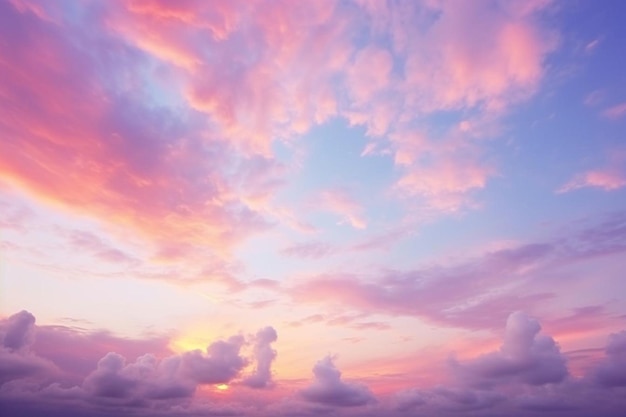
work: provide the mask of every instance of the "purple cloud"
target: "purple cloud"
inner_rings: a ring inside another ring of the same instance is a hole
[[[57,372],[57,368],[53,363],[32,353],[32,345],[35,339],[35,317],[30,313],[26,311],[21,311],[0,322],[0,338],[1,342],[0,353],[0,386],[8,381],[37,376],[40,377],[53,374]]]
[[[28,350],[31,346],[34,340],[34,331],[35,317],[30,313],[24,310],[9,317],[3,327],[2,336],[2,346],[11,352],[16,352]]]
[[[546,242],[531,242],[513,247],[484,253],[480,256],[450,265],[438,265],[405,271],[385,270],[373,276],[360,276],[350,272],[319,275],[294,285],[289,291],[296,301],[319,303],[338,303],[362,312],[423,317],[436,323],[472,329],[497,329],[513,310],[529,309],[554,296],[548,289],[537,293],[532,281],[541,277],[553,269],[602,256],[626,252],[626,215],[622,211],[605,217],[602,221],[589,225],[573,225],[570,232]],[[507,282],[519,283],[514,294],[507,287]]]
[[[253,388],[263,388],[273,385],[272,377],[271,365],[278,354],[270,345],[277,340],[277,334],[275,329],[271,327],[266,327],[258,331],[255,338],[254,353],[256,362],[256,366],[253,374],[243,380],[243,384]]]
[[[535,385],[561,382],[568,374],[565,357],[561,353],[559,347],[551,337],[540,333],[541,327],[538,321],[521,312],[515,312],[510,315],[507,321],[503,344],[498,351],[483,355],[472,361],[464,364],[453,361],[453,366],[461,377],[473,385],[484,386],[514,382]]]
[[[124,398],[129,396],[132,390],[137,384],[136,380],[122,373],[125,369],[125,360],[121,355],[111,352],[99,361],[97,365],[97,369],[85,379],[84,385],[88,392],[96,396],[119,398]]]
[[[609,341],[605,350],[606,358],[597,368],[594,372],[596,381],[601,385],[607,387],[626,387],[626,331],[623,331],[609,336]]]
[[[206,355],[199,350],[190,351],[183,354],[181,366],[186,374],[199,384],[213,384],[226,383],[239,374],[239,373],[248,363],[246,359],[240,355],[240,351],[245,339],[241,336],[234,336],[225,341],[217,341],[208,346]]]
[[[116,353],[111,352],[99,361],[96,370],[85,379],[83,386],[91,396],[121,399],[143,400],[148,399],[165,399],[190,397],[194,393],[196,385],[194,381],[183,378],[176,372],[180,361],[178,357],[170,357],[159,362],[153,355],[147,354],[140,357],[133,363],[127,365],[124,357]]]
[[[376,401],[374,396],[365,385],[354,383],[347,383],[341,380],[341,372],[335,367],[332,357],[328,356],[317,362],[313,369],[315,380],[310,386],[300,391],[300,395],[308,401],[331,406],[345,407],[362,406]]]

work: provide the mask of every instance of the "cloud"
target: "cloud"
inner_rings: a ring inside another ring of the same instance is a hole
[[[40,377],[44,378],[57,373],[58,369],[53,363],[44,358],[38,356],[32,352],[32,348],[35,338],[35,317],[30,313],[24,310],[0,321],[0,336],[1,340],[0,353],[0,385],[12,380],[31,377]]]
[[[332,357],[328,356],[317,362],[313,369],[315,379],[311,385],[300,391],[300,395],[308,401],[331,406],[345,407],[362,406],[376,401],[373,395],[366,386],[355,383],[346,383],[341,380],[341,372],[335,367]]]
[[[7,138],[0,160],[3,183],[27,192],[43,203],[51,202],[71,212],[77,211],[102,220],[114,231],[129,227],[158,244],[171,243],[173,235],[181,245],[198,245],[211,247],[218,253],[253,231],[268,225],[259,215],[231,192],[231,179],[218,162],[234,157],[227,143],[207,141],[200,133],[205,123],[192,114],[178,111],[157,100],[147,88],[147,78],[158,84],[157,75],[148,69],[150,57],[125,42],[104,22],[117,6],[85,10],[86,20],[71,24],[64,17],[60,5],[49,5],[39,13],[5,1],[1,6],[2,36],[16,41],[0,47],[2,55],[12,57],[0,66],[0,72],[5,81],[0,88],[3,99],[0,133]],[[94,36],[81,36],[87,27]],[[109,253],[103,255],[119,259],[119,254]]]
[[[343,223],[347,223],[356,229],[364,229],[367,227],[367,223],[363,214],[363,208],[353,197],[349,192],[343,189],[335,189],[323,191],[320,196],[320,200],[316,204],[320,205],[324,209],[336,214],[341,217]]]
[[[418,164],[410,167],[398,181],[396,187],[400,193],[410,196],[423,196],[429,203],[430,207],[439,211],[453,212],[467,206],[466,194],[471,191],[485,187],[488,179],[494,172],[492,168],[472,157],[470,152],[461,157],[459,153],[451,153],[440,155],[431,155],[430,162],[426,164]]]
[[[483,355],[467,363],[452,362],[455,369],[461,377],[468,380],[470,384],[480,386],[490,386],[507,383],[522,383],[532,385],[539,385],[562,382],[568,374],[565,357],[561,354],[560,349],[553,339],[549,336],[540,334],[541,327],[537,321],[520,312],[515,312],[510,315],[507,321],[503,343],[499,351],[494,352]]]
[[[44,403],[47,398],[56,401],[82,400],[99,403],[150,407],[154,401],[160,401],[167,408],[193,396],[198,386],[230,383],[237,379],[250,360],[240,353],[246,341],[243,336],[238,335],[209,344],[205,352],[197,350],[174,354],[167,348],[168,339],[131,340],[115,337],[105,332],[88,333],[78,329],[59,326],[35,327],[35,317],[25,310],[0,322],[0,332],[2,343],[0,348],[1,396],[14,399],[23,396],[33,396]],[[254,373],[244,380],[244,384],[258,388],[272,385],[271,365],[276,355],[270,344],[276,340],[276,331],[271,327],[260,329],[255,338],[254,355],[256,362]],[[127,355],[138,357],[132,362],[127,361]],[[33,339],[36,332],[42,340]],[[110,349],[121,350],[125,356]],[[155,353],[144,353],[150,349]]]
[[[433,322],[467,329],[496,329],[506,320],[511,311],[538,307],[547,300],[555,297],[548,286],[542,286],[539,292],[536,286],[537,280],[545,281],[545,276],[557,269],[592,260],[598,257],[626,253],[625,217],[623,212],[615,212],[593,221],[571,224],[567,232],[548,241],[526,242],[513,247],[484,252],[478,256],[443,264],[435,264],[405,271],[389,270],[376,271],[366,274],[358,274],[350,271],[310,276],[300,280],[287,289],[292,298],[299,302],[340,305],[370,314],[404,315],[421,317]],[[515,288],[508,286],[512,280],[516,282]]]
[[[599,188],[608,191],[616,190],[626,186],[626,174],[616,169],[609,168],[604,170],[591,170],[581,174],[576,175],[574,178],[557,190],[558,193],[564,193],[587,187],[592,188]]]
[[[87,252],[92,254],[99,259],[113,263],[120,263],[129,265],[136,264],[137,260],[124,252],[108,244],[94,234],[89,232],[74,230],[68,235],[68,240],[71,245],[78,250]]]
[[[76,327],[60,326],[37,326],[37,337],[32,347],[33,351],[39,356],[50,360],[63,371],[61,381],[65,384],[80,384],[87,374],[92,372],[96,363],[113,349],[124,358],[136,358],[142,356],[148,351],[158,357],[164,357],[171,356],[173,352],[168,348],[169,338],[162,336],[140,339],[134,339],[119,337],[105,331],[89,332]],[[81,355],[72,355],[73,351],[79,351]]]
[[[493,296],[494,289],[504,276],[522,276],[550,260],[554,250],[553,246],[545,244],[530,244],[512,249],[500,250],[457,265],[438,266],[408,271],[384,271],[373,277],[359,276],[348,273],[317,276],[295,285],[289,290],[295,300],[314,302],[336,302],[364,311],[395,315],[411,315],[424,317],[437,322],[472,328],[496,327],[497,320],[504,320],[514,305],[528,304],[543,299],[547,295],[511,295],[500,293]]]
[[[16,42],[2,46],[1,54],[13,58],[1,67],[3,104],[0,133],[11,138],[0,157],[0,169],[6,182],[35,196],[40,202],[51,202],[105,221],[111,228],[133,228],[149,239],[168,246],[174,235],[182,248],[196,245],[226,253],[249,236],[271,226],[267,216],[296,225],[301,222],[272,214],[271,201],[286,180],[275,154],[275,142],[285,142],[298,149],[298,140],[313,127],[338,116],[384,142],[390,140],[398,164],[405,160],[411,148],[413,164],[402,168],[396,187],[410,198],[420,197],[430,206],[446,213],[470,206],[465,196],[485,186],[496,170],[482,159],[483,149],[466,134],[457,153],[418,150],[415,125],[424,126],[424,142],[432,148],[440,148],[439,138],[429,135],[440,111],[461,123],[469,110],[479,117],[500,112],[532,95],[543,78],[545,58],[556,48],[555,37],[539,18],[547,3],[535,2],[528,8],[486,1],[477,3],[431,2],[386,3],[375,7],[368,3],[278,1],[268,5],[246,2],[185,2],[175,5],[157,1],[79,5],[81,20],[58,4],[43,6],[28,2],[3,3],[2,35]],[[330,197],[331,210],[356,229],[368,226],[364,214],[345,198]],[[473,29],[477,20],[483,23],[479,34]],[[394,137],[405,136],[401,146]]]
[[[129,355],[159,344],[153,341],[127,341],[100,334],[101,341],[76,329],[35,326],[32,314],[21,312],[0,322],[3,344],[0,350],[0,397],[3,411],[23,416],[113,416],[123,412],[138,415],[239,415],[315,415],[321,412],[330,415],[351,414],[350,408],[369,405],[362,413],[395,417],[419,414],[430,415],[456,415],[467,412],[480,417],[495,415],[527,416],[531,413],[565,411],[575,417],[583,417],[595,412],[612,417],[619,417],[625,405],[623,393],[626,344],[626,330],[611,335],[606,346],[606,357],[581,378],[568,374],[563,356],[553,338],[542,334],[538,321],[520,312],[512,313],[507,321],[501,349],[468,360],[448,362],[450,374],[443,385],[395,390],[377,399],[364,384],[343,380],[331,357],[325,357],[314,365],[314,380],[294,397],[286,391],[274,390],[271,397],[253,399],[243,403],[235,390],[238,385],[269,386],[272,382],[271,365],[277,353],[270,346],[276,339],[276,331],[270,327],[260,329],[252,340],[256,367],[252,374],[239,380],[242,361],[240,350],[245,342],[240,335],[213,343],[205,350],[173,355],[163,351],[157,355],[142,353],[131,363],[125,355],[112,352],[104,353],[76,385],[64,375],[68,363],[84,354],[92,359],[96,347],[123,347]],[[67,332],[75,332],[76,349],[53,354],[63,366],[59,369],[46,358],[46,342],[41,347],[43,358],[33,353],[40,335],[46,335],[44,341],[54,341],[53,334],[69,342]],[[206,389],[198,396],[199,385],[223,383],[231,384],[234,397],[212,394]],[[19,349],[10,351],[3,343],[6,333],[18,336],[10,337],[8,342]],[[407,378],[415,377],[407,370]]]
[[[436,15],[424,41],[408,46],[407,73],[407,83],[415,93],[409,99],[425,109],[449,109],[482,105],[490,109],[497,109],[524,98],[536,88],[543,72],[542,63],[548,53],[556,47],[554,35],[537,24],[533,17],[544,8],[540,6],[521,10],[510,3],[498,8],[487,2],[472,4],[449,2],[440,2],[429,11]],[[472,30],[478,17],[483,23],[482,30],[478,32]]]
[[[583,188],[598,188],[607,191],[613,191],[626,186],[626,151],[619,149],[609,153],[609,160],[605,167],[594,169],[575,175],[572,179],[557,190],[557,193],[564,193],[569,192]]]
[[[187,352],[182,355],[182,361],[180,365],[184,373],[200,384],[213,384],[226,383],[239,374],[240,371],[247,365],[247,361],[244,357],[240,356],[240,351],[245,339],[241,336],[234,336],[225,341],[217,341],[208,346],[206,351],[206,355],[199,350]]]
[[[524,416],[561,411],[573,416],[584,416],[599,412],[603,415],[618,416],[624,404],[623,393],[618,390],[625,383],[622,377],[623,371],[626,332],[611,335],[607,347],[607,359],[584,377],[577,378],[568,373],[564,356],[553,339],[540,333],[541,328],[538,321],[521,312],[515,312],[510,315],[506,325],[502,346],[497,350],[463,362],[454,359],[449,362],[451,374],[445,385],[429,388],[414,388],[402,390],[394,395],[388,405],[391,411],[403,415],[423,414],[428,415],[455,415],[461,412],[471,412],[477,416],[505,415]]]
[[[83,386],[87,393],[93,396],[117,399],[162,399],[190,397],[195,392],[196,385],[194,381],[182,378],[177,372],[179,362],[178,358],[173,357],[167,358],[159,363],[155,357],[149,354],[142,355],[133,363],[127,365],[124,357],[116,353],[110,352],[98,362],[97,369],[85,378]]]
[[[254,373],[243,380],[243,384],[253,388],[263,388],[273,386],[271,366],[277,355],[276,351],[270,345],[277,340],[277,334],[274,328],[267,327],[258,331],[255,338],[254,351],[254,355],[256,362]]]
[[[626,330],[618,333],[610,335],[608,343],[605,351],[606,357],[593,372],[594,379],[601,385],[605,387],[626,387]]]
[[[24,310],[9,317],[3,325],[2,338],[2,343],[3,347],[11,352],[23,352],[29,350],[34,340],[35,317],[30,313]]]
[[[475,390],[466,388],[458,388],[438,387],[431,390],[409,390],[401,392],[394,398],[395,404],[395,410],[403,412],[427,411],[434,412],[465,412],[478,411],[492,408],[506,399],[504,395],[496,392]]]
[[[608,108],[604,110],[602,114],[606,117],[610,119],[615,119],[613,120],[619,119],[626,115],[626,103],[621,103],[614,106]]]

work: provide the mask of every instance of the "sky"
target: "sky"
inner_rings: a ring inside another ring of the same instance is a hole
[[[23,417],[196,416],[288,417],[307,416],[524,416],[618,417],[626,414],[626,4],[620,0],[344,0],[247,0],[243,1],[163,0],[0,0],[0,415]]]

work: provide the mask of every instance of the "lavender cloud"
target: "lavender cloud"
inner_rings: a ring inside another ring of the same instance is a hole
[[[0,354],[0,386],[8,381],[31,377],[45,377],[53,374],[57,372],[57,367],[50,361],[38,356],[32,352],[32,345],[35,339],[35,317],[30,313],[23,310],[0,322],[0,337],[1,341]]]
[[[258,331],[255,338],[254,349],[254,355],[256,363],[254,373],[243,380],[243,384],[253,388],[264,388],[272,385],[272,376],[271,365],[278,354],[270,345],[277,340],[277,333],[275,329],[271,327],[267,327]]]
[[[11,352],[21,352],[29,350],[34,340],[35,317],[30,313],[24,310],[9,317],[3,325],[2,338],[2,343],[3,347]]]
[[[160,362],[152,355],[148,354],[141,356],[133,363],[127,365],[124,356],[110,352],[98,362],[96,370],[86,377],[83,386],[88,393],[96,397],[102,397],[122,399],[165,399],[190,397],[194,393],[196,385],[194,381],[182,377],[176,372],[180,361],[175,357],[166,358]]]
[[[467,380],[471,385],[484,386],[517,382],[532,385],[538,385],[561,382],[568,374],[565,357],[561,353],[559,347],[551,337],[540,333],[541,328],[538,321],[521,312],[515,312],[510,315],[507,321],[503,344],[498,351],[483,355],[468,363],[461,363],[453,361],[453,366],[461,378]]]
[[[474,329],[497,329],[513,309],[529,309],[554,296],[549,290],[538,292],[529,284],[551,270],[603,256],[626,253],[625,214],[621,211],[606,216],[593,224],[573,225],[570,231],[551,240],[525,243],[514,247],[486,252],[479,256],[455,263],[431,266],[404,271],[385,270],[366,275],[360,275],[350,272],[339,272],[314,276],[295,284],[288,290],[295,300],[316,303],[337,303],[362,312],[423,317],[437,323]],[[515,293],[507,288],[507,283],[514,279],[518,285]]]
[[[605,351],[606,357],[593,372],[593,378],[601,385],[607,387],[626,387],[626,330],[618,333],[610,335],[608,343]]]
[[[208,346],[205,356],[200,350],[189,351],[183,354],[181,366],[184,372],[188,375],[195,381],[202,384],[215,384],[228,382],[237,375],[247,364],[247,359],[239,355],[240,351],[245,339],[241,336],[234,336],[225,341],[217,341]]]
[[[362,406],[376,401],[374,396],[365,385],[354,383],[348,383],[341,380],[341,372],[335,367],[332,357],[328,356],[317,362],[313,369],[315,378],[312,384],[306,388],[299,392],[304,399],[313,402],[331,406],[346,407]]]

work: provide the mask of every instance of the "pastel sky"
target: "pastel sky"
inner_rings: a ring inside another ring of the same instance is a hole
[[[621,0],[315,0],[0,0],[0,415],[9,417],[204,416],[528,416],[626,416],[626,4]]]

